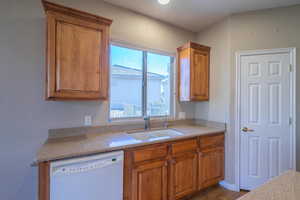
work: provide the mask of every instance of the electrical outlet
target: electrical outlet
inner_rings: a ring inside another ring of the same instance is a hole
[[[181,119],[186,119],[186,113],[184,112],[179,112],[178,118]]]
[[[91,126],[92,124],[92,117],[89,115],[85,116],[84,117],[84,125],[87,126]]]

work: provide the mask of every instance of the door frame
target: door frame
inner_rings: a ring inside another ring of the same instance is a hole
[[[240,166],[241,168],[240,161],[240,128],[241,130],[240,121],[241,118],[240,113],[241,109],[240,109],[241,79],[241,60],[243,56],[258,55],[262,55],[282,53],[288,53],[290,56],[291,69],[290,84],[291,85],[290,92],[290,109],[291,111],[290,116],[292,120],[290,129],[291,135],[291,156],[290,165],[292,169],[296,169],[296,48],[280,48],[278,49],[254,50],[239,51],[235,53],[236,59],[236,72],[235,95],[235,102],[234,109],[235,107],[234,117],[235,121],[234,125],[235,149],[235,187],[234,187],[236,191],[240,191]]]

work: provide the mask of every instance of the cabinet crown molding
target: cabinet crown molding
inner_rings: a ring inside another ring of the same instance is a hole
[[[199,44],[198,44],[194,42],[189,41],[189,42],[180,47],[177,48],[177,51],[180,51],[187,48],[191,48],[200,50],[209,51],[210,51],[211,47]]]
[[[42,0],[42,2],[44,9],[46,13],[50,11],[50,12],[52,11],[57,12],[74,17],[81,18],[85,20],[91,21],[95,23],[99,23],[103,24],[110,25],[112,24],[113,20],[99,16],[82,11],[68,7],[64,6],[54,3],[44,0]]]

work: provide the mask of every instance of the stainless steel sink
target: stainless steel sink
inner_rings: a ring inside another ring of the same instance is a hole
[[[173,129],[162,129],[160,130],[152,130],[146,131],[132,132],[128,132],[134,139],[144,141],[150,141],[161,140],[170,138],[182,135],[184,134],[180,132]]]

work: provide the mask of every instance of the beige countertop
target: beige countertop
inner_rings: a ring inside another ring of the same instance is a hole
[[[239,200],[299,200],[300,198],[300,173],[295,171],[289,171],[282,174],[282,175],[275,178],[263,185],[241,197]]]
[[[140,140],[135,139],[132,135],[125,132],[97,133],[99,134],[94,133],[84,134],[76,136],[61,138],[56,138],[48,139],[40,149],[37,154],[35,162],[37,163],[45,161],[50,161],[93,154],[97,153],[113,151],[118,150],[123,150],[127,148],[146,145],[147,144],[151,144],[187,138],[206,135],[223,132],[226,131],[222,128],[205,127],[197,125],[179,125],[168,127],[182,133],[182,135],[174,136],[167,138],[152,141],[148,140]]]

